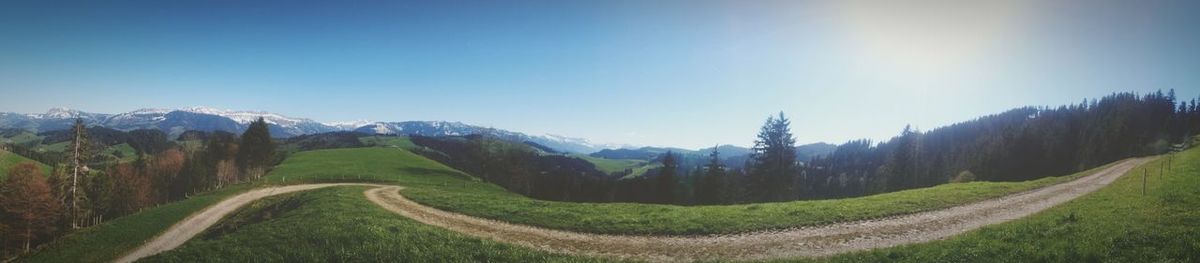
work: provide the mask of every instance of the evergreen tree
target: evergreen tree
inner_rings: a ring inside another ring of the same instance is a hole
[[[272,165],[275,152],[275,147],[270,135],[268,126],[264,119],[261,117],[250,124],[248,128],[241,136],[241,141],[237,155],[237,164],[242,174],[251,178],[240,178],[243,179],[251,179],[260,176],[264,173],[266,168]]]
[[[794,178],[799,171],[796,159],[795,140],[790,131],[790,122],[781,111],[777,117],[768,117],[757,136],[752,152],[753,164],[751,168],[751,175],[754,185],[748,191],[752,193],[760,193],[753,197],[757,201],[779,201],[794,200],[797,196],[792,188]]]
[[[662,158],[662,162],[663,166],[657,178],[657,190],[658,198],[660,203],[670,203],[674,201],[674,188],[676,181],[676,174],[679,168],[679,164],[677,158],[673,152],[669,150]]]
[[[725,167],[722,163],[716,146],[712,151],[709,155],[709,161],[704,167],[704,173],[701,177],[696,195],[699,203],[704,204],[716,204],[724,202],[724,187],[726,174]]]
[[[78,228],[79,200],[78,192],[79,176],[86,176],[87,170],[86,164],[91,160],[91,152],[89,148],[89,141],[87,129],[82,120],[77,118],[74,125],[71,130],[71,159],[69,165],[72,165],[71,187],[69,196],[70,202],[69,207],[71,215],[71,223],[73,228]]]

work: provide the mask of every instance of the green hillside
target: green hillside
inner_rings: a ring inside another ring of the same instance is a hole
[[[11,144],[24,145],[35,142],[40,142],[42,139],[42,137],[38,136],[34,133],[26,131],[9,130],[4,132],[0,136],[0,143],[7,143]]]
[[[597,169],[607,174],[611,174],[624,171],[627,169],[635,170],[641,167],[647,166],[648,162],[643,160],[627,159],[609,159],[594,157],[582,154],[572,154],[568,156],[579,158],[589,162],[596,166]]]
[[[408,137],[404,136],[364,136],[359,138],[359,141],[366,145],[372,146],[395,147],[405,149],[410,149],[419,148],[420,146],[415,145]]]
[[[522,224],[584,232],[622,234],[699,234],[730,233],[783,228],[879,217],[947,207],[1023,191],[1072,179],[1089,173],[1012,183],[980,182],[953,184],[850,199],[696,207],[621,203],[576,203],[533,200],[510,192],[404,150],[378,147],[311,151],[295,154],[274,170],[258,185],[243,185],[157,207],[72,234],[27,259],[36,262],[54,262],[69,259],[85,262],[109,261],[190,214],[231,195],[262,184],[293,184],[319,182],[366,182],[393,183],[406,186],[402,193],[418,202],[449,211]],[[252,253],[284,260],[320,259],[324,261],[357,258],[391,261],[423,260],[435,255],[447,255],[445,244],[463,244],[474,258],[500,260],[525,260],[558,257],[467,237],[424,226],[376,207],[361,197],[361,188],[341,187],[263,201],[222,224],[247,224],[208,238],[194,240],[179,250],[153,259],[171,261],[191,261],[211,250],[231,251],[230,259]],[[349,242],[338,249],[300,253],[294,257],[282,256],[287,244],[296,243],[300,246],[329,247],[306,243],[318,236]],[[239,223],[278,203],[294,203],[289,210],[265,213],[273,219],[260,222]],[[262,244],[264,238],[283,242],[251,249],[245,244]],[[374,242],[355,236],[372,236],[388,242]],[[390,248],[379,247],[384,244],[407,244]],[[271,236],[274,230],[292,234]],[[336,213],[321,213],[317,211],[340,211]],[[295,234],[313,230],[313,234]]]
[[[0,150],[0,179],[7,177],[8,171],[11,168],[21,163],[27,162],[31,162],[41,167],[43,171],[43,175],[49,175],[51,171],[51,167],[47,165],[41,163],[10,152],[2,150]]]
[[[945,240],[927,243],[838,256],[820,261],[848,262],[1082,262],[1195,262],[1200,259],[1200,209],[1200,147],[1176,155],[1172,161],[1175,166],[1163,174],[1157,172],[1169,158],[1163,157],[1134,169],[1110,185],[1093,193],[1026,218],[987,227]],[[1146,179],[1146,194],[1142,195],[1143,173],[1151,174]]]
[[[406,151],[384,148],[360,148],[311,151],[297,154],[287,160],[268,176],[270,183],[287,183],[366,181],[370,182],[395,183],[406,186],[403,193],[414,201],[441,209],[487,218],[557,229],[606,234],[704,234],[731,233],[784,228],[880,217],[943,208],[996,197],[1066,181],[1099,169],[1063,177],[1054,177],[1024,182],[977,182],[945,185],[848,199],[714,206],[685,206],[619,203],[578,203],[535,200],[511,193],[497,186],[483,182],[437,163]]]

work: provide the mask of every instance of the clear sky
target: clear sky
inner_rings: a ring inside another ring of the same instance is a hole
[[[1200,1],[612,1],[431,1],[427,2],[373,1],[270,2],[266,1],[146,1],[111,3],[43,3],[0,2],[0,112],[41,112],[60,105],[92,112],[118,113],[141,108],[180,108],[200,105],[226,109],[263,110],[325,122],[364,119],[380,121],[449,120],[538,134],[551,133],[605,142],[698,148],[718,144],[749,145],[766,116],[782,111],[791,116],[798,142],[840,142],[856,138],[887,139],[909,124],[928,129],[1024,105],[1060,105],[1121,91],[1143,92],[1174,88],[1182,98],[1200,96]]]

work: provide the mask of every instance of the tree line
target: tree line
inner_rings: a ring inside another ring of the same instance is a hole
[[[32,162],[18,164],[8,170],[9,175],[0,183],[0,256],[7,258],[28,252],[39,244],[46,243],[74,229],[93,225],[154,206],[188,198],[189,196],[260,177],[279,159],[265,121],[259,118],[240,136],[218,131],[207,135],[194,146],[190,147],[169,142],[163,133],[144,130],[122,133],[87,127],[79,119],[70,130],[53,133],[49,138],[70,142],[68,148],[54,158],[37,158],[53,168],[50,174],[46,174]],[[130,162],[96,158],[100,148],[118,142],[131,143],[138,157]]]
[[[1023,107],[927,131],[905,127],[898,136],[886,141],[854,140],[840,145],[831,153],[806,160],[798,159],[790,120],[782,113],[768,117],[757,135],[751,154],[744,164],[732,165],[714,149],[708,156],[685,156],[669,151],[653,160],[663,165],[639,177],[625,178],[623,174],[606,175],[584,160],[567,156],[539,153],[538,148],[483,135],[456,137],[413,137],[413,142],[427,149],[423,155],[521,194],[539,199],[587,202],[630,202],[676,204],[729,204],[852,197],[966,181],[1019,181],[1070,174],[1129,157],[1164,153],[1170,147],[1200,133],[1200,111],[1195,98],[1189,101],[1179,100],[1172,90],[1141,95],[1120,93],[1059,107]]]

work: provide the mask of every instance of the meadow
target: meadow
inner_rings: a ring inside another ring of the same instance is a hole
[[[1134,169],[1107,187],[1062,205],[1054,207],[1029,217],[986,227],[945,240],[857,253],[852,253],[821,259],[797,259],[780,261],[820,262],[1195,262],[1200,261],[1200,209],[1200,162],[1200,147],[1177,154],[1171,162],[1173,167],[1160,172],[1170,157],[1163,157]],[[1145,194],[1142,193],[1144,173],[1150,175],[1145,178]]]

